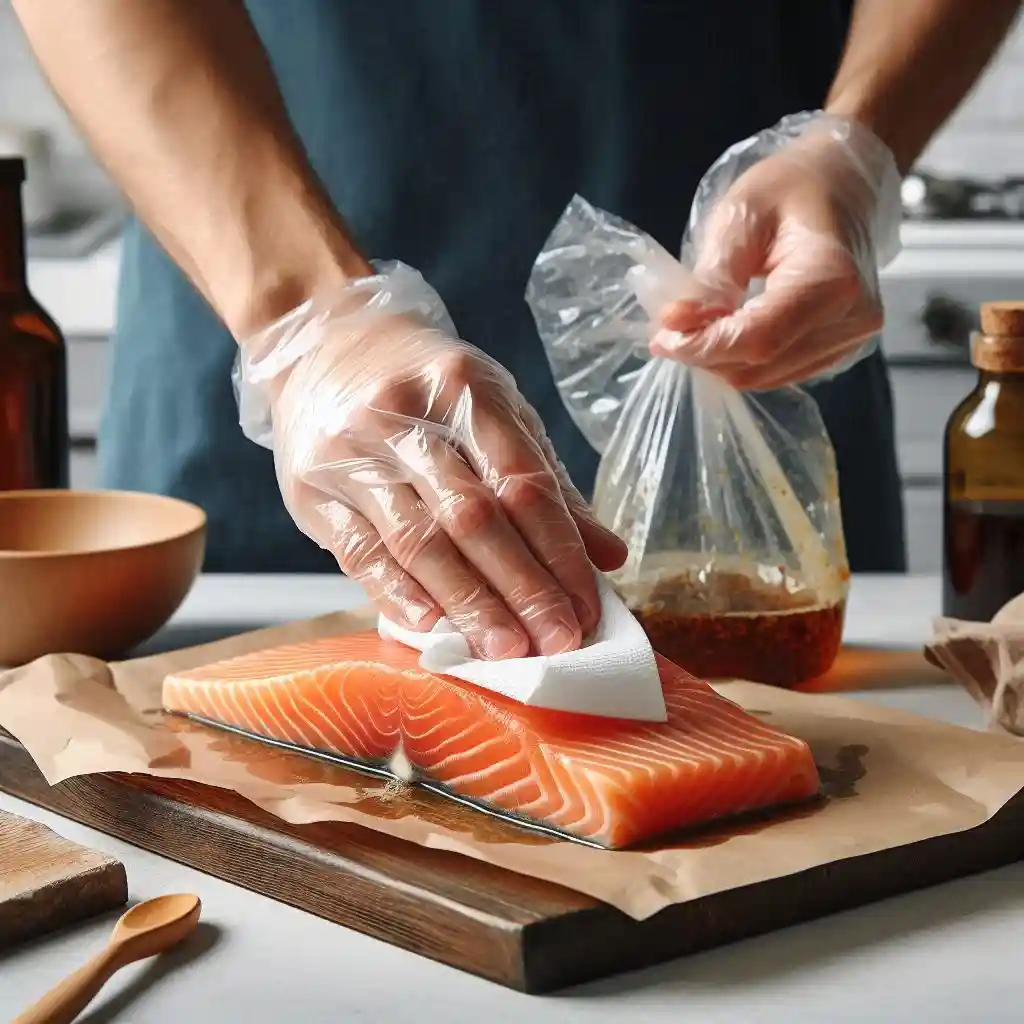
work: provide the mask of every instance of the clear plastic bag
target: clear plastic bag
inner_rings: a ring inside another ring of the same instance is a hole
[[[841,637],[849,574],[842,527],[834,453],[815,400],[798,386],[760,393],[737,391],[709,372],[650,355],[649,346],[664,304],[700,294],[689,271],[652,238],[577,196],[569,205],[536,262],[526,294],[564,403],[586,438],[601,455],[593,506],[598,519],[626,540],[630,557],[612,580],[661,653],[705,678],[739,677],[790,686],[826,671],[837,653]]]

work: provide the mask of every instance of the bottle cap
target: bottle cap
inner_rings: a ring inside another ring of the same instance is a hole
[[[19,157],[0,157],[0,183],[7,184],[20,184],[24,182],[26,177],[25,162],[23,158]]]
[[[981,332],[973,335],[971,339],[971,362],[979,369],[991,372],[1024,372],[1024,302],[1001,301],[982,303],[980,310]]]
[[[992,335],[1000,337],[1017,337],[1024,338],[1024,302],[1000,301],[982,303],[980,311],[981,330],[983,334]]]

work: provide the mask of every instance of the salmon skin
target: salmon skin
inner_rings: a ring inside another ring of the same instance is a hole
[[[668,718],[658,723],[596,717],[527,706],[469,684],[421,670],[416,651],[369,631],[280,647],[169,675],[163,683],[164,710],[311,754],[415,782],[503,816],[610,849],[621,849],[664,833],[815,797],[821,788],[809,745],[764,723],[666,659],[657,656]]]

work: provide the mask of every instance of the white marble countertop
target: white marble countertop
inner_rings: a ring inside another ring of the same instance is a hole
[[[1019,1022],[1024,1011],[1024,973],[1021,969],[1021,929],[1024,922],[1024,865],[1018,865],[548,997],[526,997],[429,961],[150,854],[0,794],[0,807],[43,820],[68,837],[119,856],[127,867],[132,901],[171,891],[196,891],[204,901],[205,934],[165,960],[127,969],[112,981],[81,1019],[96,1024],[101,1021],[269,1024],[273,1021],[455,1022],[482,1020],[497,1024],[529,1018],[537,1024],[587,1022],[701,1024],[830,1022]],[[348,607],[362,599],[358,586],[330,577],[210,577],[202,579],[158,644],[178,646],[229,632]],[[854,580],[846,635],[853,644],[914,648],[924,639],[939,603],[936,579],[863,577]],[[16,950],[0,960],[0,1020],[6,1020],[100,947],[116,913]],[[968,698],[952,685],[920,685],[864,694],[869,699],[970,726],[980,725],[980,714]]]

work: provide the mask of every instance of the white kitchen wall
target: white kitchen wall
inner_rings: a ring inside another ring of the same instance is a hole
[[[1024,176],[1024,18],[1020,18],[996,58],[970,95],[936,138],[920,162],[921,168],[942,174],[984,177]]]
[[[86,200],[101,199],[110,194],[111,189],[106,178],[98,169],[62,107],[54,97],[36,64],[8,0],[0,0],[0,123],[27,124],[51,132],[55,148],[54,169],[58,187],[65,195]]]
[[[1019,20],[1016,28],[979,85],[926,153],[921,166],[942,173],[983,177],[1024,174],[1024,20]],[[49,90],[31,56],[8,0],[0,0],[0,120],[26,121],[53,131],[64,172],[76,187],[91,189],[99,187],[92,168],[81,166],[87,151]]]

